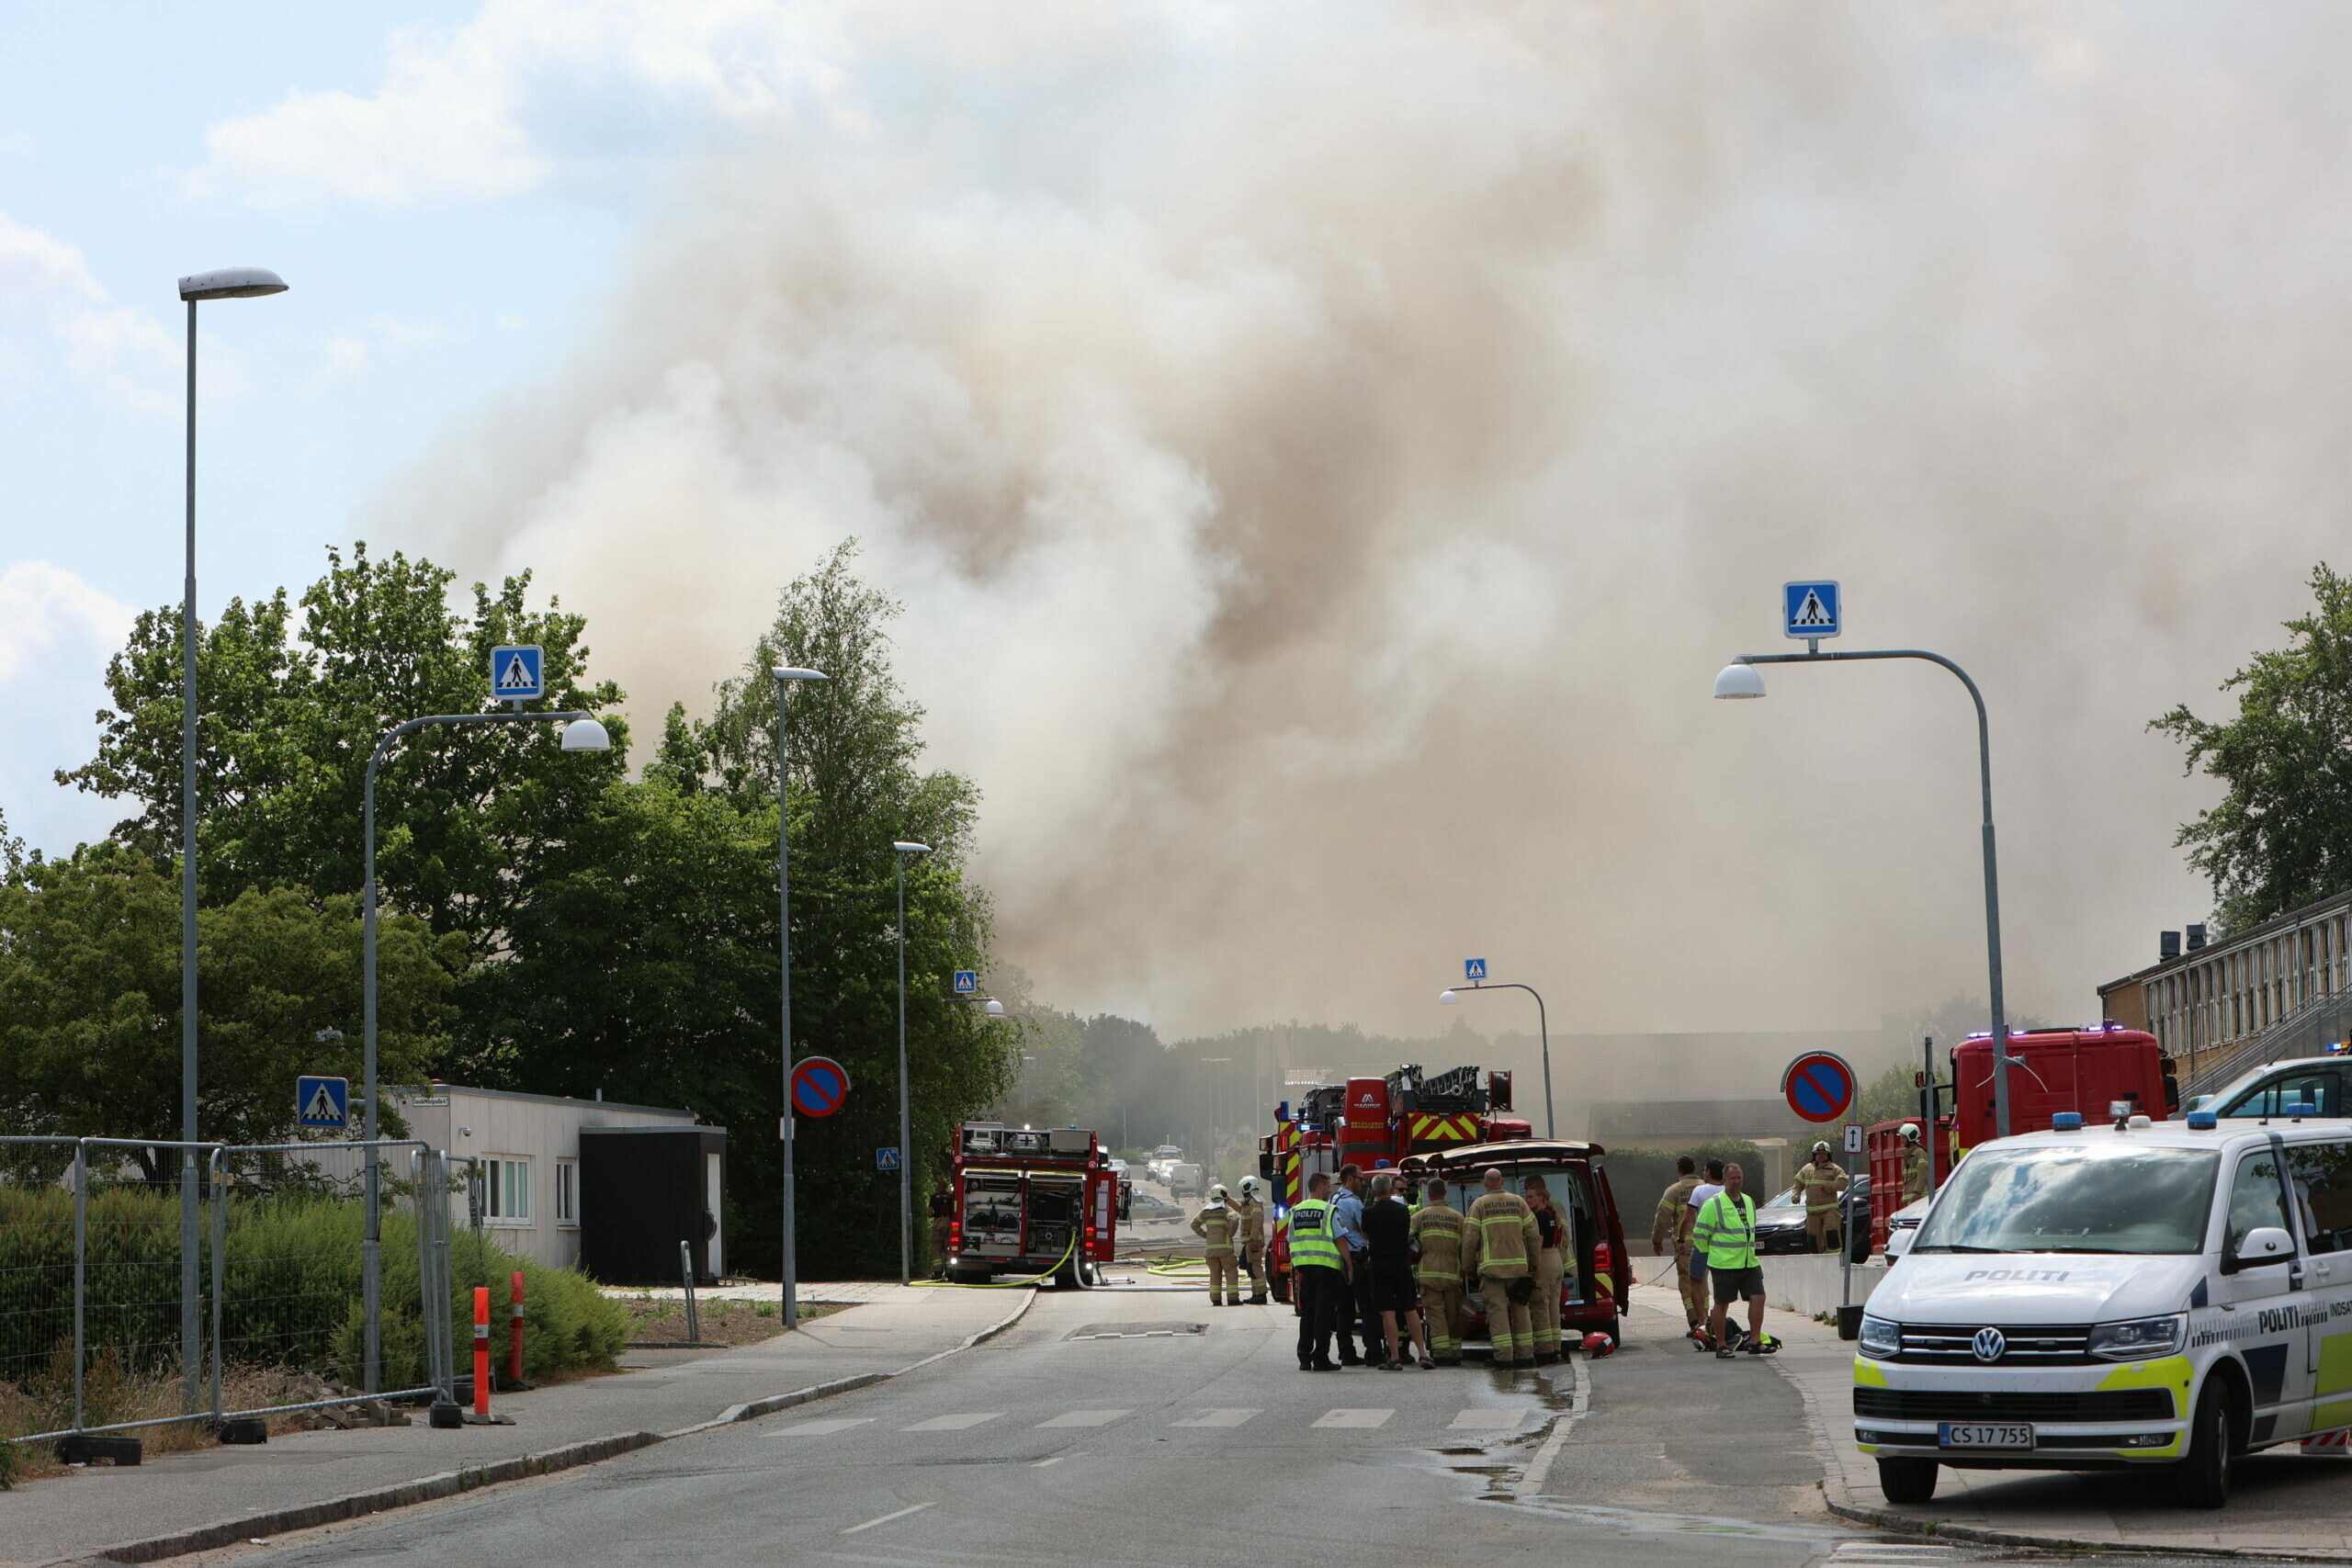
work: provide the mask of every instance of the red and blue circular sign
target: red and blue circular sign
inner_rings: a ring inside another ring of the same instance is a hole
[[[1809,1052],[1796,1058],[1784,1072],[1782,1089],[1787,1103],[1797,1115],[1813,1123],[1838,1121],[1851,1107],[1857,1089],[1853,1070],[1841,1057],[1827,1052]]]
[[[850,1077],[841,1064],[827,1056],[811,1056],[795,1065],[790,1082],[790,1094],[794,1111],[811,1119],[829,1116],[841,1109],[850,1088]]]

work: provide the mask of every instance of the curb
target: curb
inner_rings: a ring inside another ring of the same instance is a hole
[[[860,1374],[729,1406],[715,1419],[666,1432],[627,1432],[577,1442],[544,1451],[438,1473],[418,1480],[182,1530],[56,1559],[35,1568],[97,1568],[109,1563],[145,1563],[350,1520],[472,1492],[489,1486],[552,1474],[895,1379],[982,1345],[1015,1325],[1035,1302],[1037,1292],[1032,1289],[1009,1314],[955,1346],[893,1371]]]

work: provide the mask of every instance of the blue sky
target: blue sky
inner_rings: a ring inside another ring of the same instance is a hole
[[[236,7],[232,30],[187,7],[13,5],[0,9],[10,43],[0,59],[0,807],[30,841],[56,851],[106,829],[114,807],[54,788],[49,773],[87,757],[100,670],[130,609],[176,600],[180,575],[182,310],[173,286],[182,273],[247,263],[275,267],[293,285],[286,296],[206,306],[201,323],[199,588],[207,615],[229,595],[308,581],[376,488],[480,397],[554,354],[608,276],[633,204],[664,146],[693,139],[699,111],[690,94],[616,92],[630,158],[599,157],[616,140],[609,105],[515,85],[518,32],[548,25],[537,5],[416,4],[394,9],[263,2]],[[463,119],[469,93],[479,102],[528,97],[529,127],[505,126],[528,168],[469,175],[460,158],[384,175],[386,146],[415,144],[417,125]],[[462,66],[396,102],[401,51]],[[581,12],[585,50],[632,24],[587,16]],[[684,6],[667,8],[689,44],[708,21]],[[217,156],[210,138],[247,128],[244,150]]]

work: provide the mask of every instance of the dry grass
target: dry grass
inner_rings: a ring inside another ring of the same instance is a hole
[[[697,1313],[702,1344],[722,1343],[730,1346],[756,1343],[784,1332],[778,1303],[718,1299],[697,1302]],[[683,1300],[675,1298],[623,1297],[618,1300],[632,1316],[631,1343],[685,1343],[686,1325]],[[797,1311],[803,1323],[845,1309],[836,1304],[803,1304]]]

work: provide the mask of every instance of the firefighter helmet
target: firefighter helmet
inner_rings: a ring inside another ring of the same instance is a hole
[[[1604,1357],[1612,1353],[1615,1348],[1615,1342],[1610,1335],[1603,1331],[1594,1330],[1585,1335],[1582,1347],[1589,1356],[1596,1358]]]
[[[1817,1141],[1813,1146],[1813,1153],[1818,1155],[1831,1153],[1830,1146],[1826,1141]]]
[[[1229,1195],[1225,1186],[1221,1184],[1214,1184],[1209,1190],[1209,1197],[1220,1201],[1227,1200]]]
[[[1907,1141],[1917,1142],[1921,1135],[1918,1126],[1912,1122],[1905,1122],[1901,1129],[1901,1136]]]

